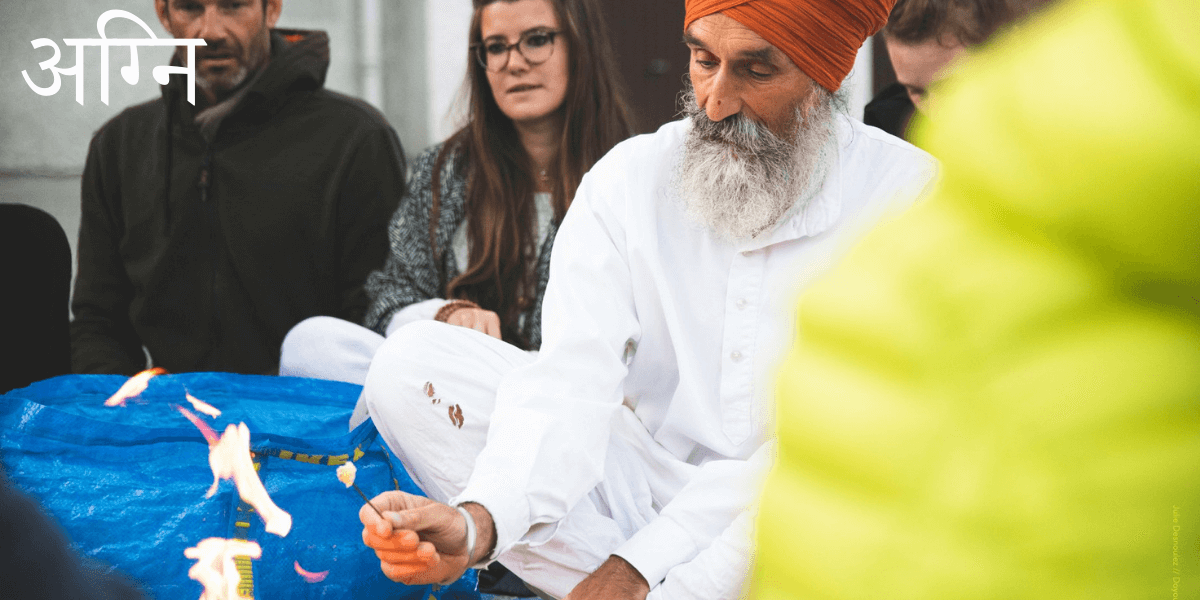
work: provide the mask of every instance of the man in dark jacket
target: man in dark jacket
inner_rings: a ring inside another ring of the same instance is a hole
[[[102,127],[92,140],[83,179],[78,271],[73,300],[72,367],[78,373],[132,373],[145,368],[144,345],[153,364],[173,372],[207,370],[259,373],[276,372],[282,338],[293,325],[310,316],[329,315],[356,322],[362,318],[367,302],[362,286],[369,272],[381,266],[387,251],[386,226],[404,190],[405,167],[400,141],[381,114],[363,102],[323,89],[329,54],[326,33],[273,30],[283,0],[156,0],[156,10],[165,28],[177,38],[203,38],[208,45],[196,48],[196,106],[187,102],[186,77],[174,76],[157,100],[129,108]]]

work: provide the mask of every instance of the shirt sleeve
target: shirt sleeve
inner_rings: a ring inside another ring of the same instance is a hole
[[[742,512],[734,520],[709,546],[701,551],[691,560],[669,570],[661,584],[652,587],[646,600],[733,600],[744,597],[754,557],[754,522],[757,515],[757,507]]]
[[[613,422],[622,403],[622,385],[627,372],[623,357],[626,342],[640,338],[624,241],[623,189],[612,168],[602,169],[603,160],[584,179],[556,237],[542,313],[544,333],[539,360],[513,372],[500,384],[486,446],[479,456],[468,486],[452,503],[475,501],[486,507],[493,517],[497,538],[496,556],[514,546],[534,525],[557,522],[601,480]]]
[[[118,177],[106,167],[106,155],[103,143],[108,129],[102,129],[94,138],[90,146],[82,180],[80,233],[77,248],[78,255],[77,274],[72,301],[73,320],[70,327],[72,360],[72,370],[77,373],[133,374],[145,368],[146,361],[141,342],[130,318],[130,306],[134,296],[134,288],[126,273],[119,246],[124,227]]]
[[[427,300],[414,303],[395,311],[386,328],[385,337],[391,335],[394,331],[407,324],[422,320],[432,320],[440,309],[450,301],[442,298],[432,298]]]
[[[764,444],[747,460],[716,460],[705,463],[682,490],[663,508],[658,517],[636,533],[614,553],[633,565],[652,586],[664,580],[677,565],[693,561],[727,532],[734,522],[753,506],[761,491],[767,475],[774,461],[776,446],[773,440]],[[748,544],[749,529],[745,533]]]

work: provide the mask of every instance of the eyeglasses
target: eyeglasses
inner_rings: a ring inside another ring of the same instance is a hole
[[[509,44],[502,40],[494,40],[472,44],[478,63],[490,72],[499,72],[507,67],[511,55],[511,51],[514,47],[531,67],[542,64],[552,56],[555,38],[561,31],[541,29],[526,31],[516,43]]]

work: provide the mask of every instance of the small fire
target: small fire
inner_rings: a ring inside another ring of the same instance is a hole
[[[210,497],[216,493],[220,480],[232,478],[242,500],[250,504],[259,515],[264,519],[266,531],[284,537],[289,533],[292,523],[291,515],[274,504],[265,489],[254,468],[250,453],[250,435],[247,427],[243,422],[235,426],[230,423],[218,442],[210,447],[209,463],[214,475],[214,482],[205,496]]]
[[[207,441],[210,447],[216,445],[219,441],[218,435],[214,429],[192,412],[178,405],[171,405],[175,408],[186,418],[199,429]]]
[[[235,563],[235,557],[244,556],[254,559],[260,558],[262,553],[261,547],[255,542],[235,539],[226,539],[213,537],[202,540],[194,547],[184,550],[185,557],[198,561],[188,571],[189,578],[196,580],[205,588],[199,600],[235,600],[242,597],[238,592],[240,575]]]
[[[321,582],[328,576],[329,572],[328,570],[320,572],[311,572],[306,570],[300,565],[298,561],[294,561],[294,570],[309,584]]]
[[[196,398],[189,393],[185,391],[186,398],[191,404],[195,410],[214,418],[218,417],[222,414],[220,410],[205,402]]]
[[[150,379],[158,375],[168,373],[164,368],[155,367],[151,369],[145,370],[131,377],[109,398],[105,401],[104,405],[109,407],[120,406],[124,406],[127,399],[134,398],[147,389],[148,385]]]
[[[339,481],[343,483],[348,488],[355,484],[354,483],[357,469],[353,462],[348,461],[336,469],[336,475]]]

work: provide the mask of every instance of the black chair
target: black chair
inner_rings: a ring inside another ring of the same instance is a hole
[[[27,205],[2,203],[0,207],[0,343],[4,347],[0,357],[0,393],[26,386],[33,382],[70,372],[69,303],[72,260],[69,241],[63,229],[53,216],[41,210]]]

